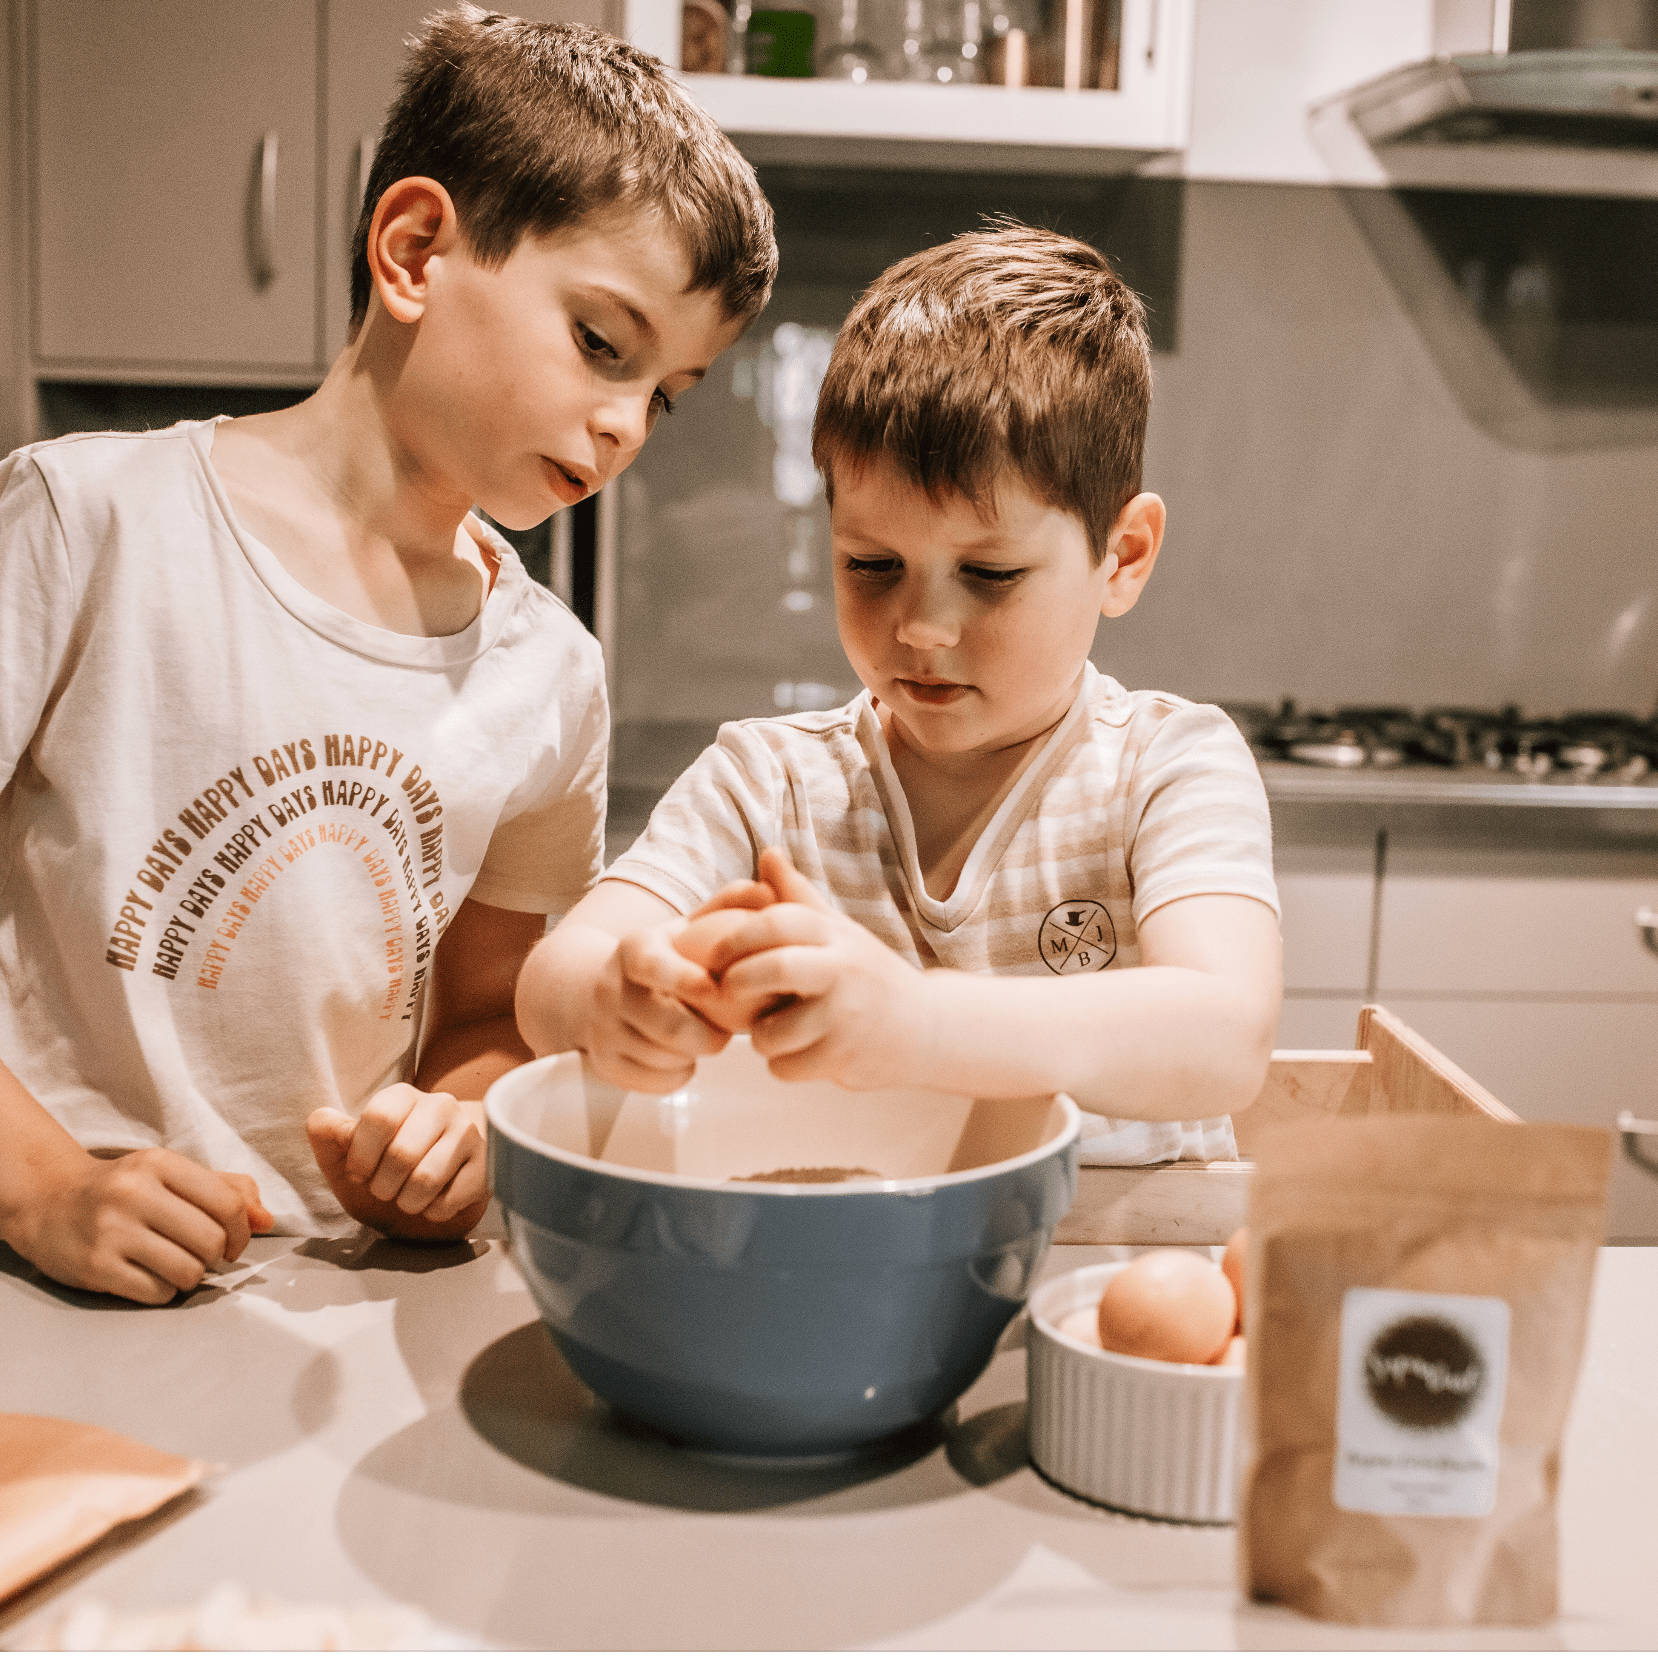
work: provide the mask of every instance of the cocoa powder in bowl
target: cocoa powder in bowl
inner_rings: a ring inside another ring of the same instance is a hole
[[[821,1184],[840,1183],[852,1180],[887,1178],[878,1172],[863,1168],[829,1167],[810,1168],[784,1168],[772,1171],[731,1177],[735,1181],[762,1183],[797,1184]]]

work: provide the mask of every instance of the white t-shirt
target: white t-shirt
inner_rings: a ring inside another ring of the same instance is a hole
[[[309,1154],[303,1120],[321,1104],[357,1112],[379,1087],[410,1077],[434,945],[464,898],[527,913],[562,913],[593,883],[601,861],[608,721],[599,648],[497,536],[498,575],[477,619],[462,633],[436,638],[404,636],[357,621],[307,591],[237,523],[211,464],[212,421],[142,435],[93,434],[37,445],[0,462],[0,1058],[86,1148],[113,1152],[167,1145],[212,1167],[251,1173],[284,1230],[339,1229],[344,1218]]]
[[[1232,894],[1258,899],[1277,911],[1267,800],[1253,756],[1223,711],[1156,691],[1131,692],[1088,665],[1074,707],[1027,764],[972,851],[950,897],[929,896],[919,869],[912,819],[869,693],[834,711],[729,723],[659,803],[642,838],[605,873],[642,886],[685,914],[732,880],[754,877],[759,851],[778,844],[839,909],[917,967],[1006,975],[1071,974],[1138,965],[1138,926],[1156,908],[1189,895]],[[1085,1118],[1084,1161],[1115,1164],[1236,1157],[1229,1117],[1165,1124],[1089,1116]]]

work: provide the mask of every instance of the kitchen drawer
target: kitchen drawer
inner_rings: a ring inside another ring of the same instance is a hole
[[[1347,991],[1354,999],[1354,1011],[1368,984],[1375,859],[1374,841],[1370,839],[1331,845],[1278,845],[1273,856],[1281,908],[1286,991]],[[1350,1022],[1343,1041],[1350,1041],[1353,1026]]]
[[[1390,1005],[1412,994],[1511,993],[1544,997],[1597,995],[1658,998],[1658,958],[1645,948],[1633,917],[1638,906],[1658,906],[1658,859],[1651,851],[1529,851],[1439,847],[1398,849],[1390,853],[1380,908],[1376,994]]]
[[[1658,1003],[1428,1000],[1389,999],[1389,1009],[1484,1083],[1498,1099],[1525,1119],[1612,1127],[1620,1109],[1645,1117],[1658,1116]],[[1612,1241],[1658,1243],[1658,1181],[1630,1165],[1620,1154],[1613,1176],[1607,1235]]]

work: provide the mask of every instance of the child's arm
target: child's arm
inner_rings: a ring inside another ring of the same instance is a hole
[[[727,995],[790,994],[800,1002],[754,1022],[753,1042],[780,1078],[830,1077],[854,1088],[908,1083],[991,1098],[1065,1091],[1085,1109],[1122,1119],[1187,1120],[1238,1111],[1252,1102],[1264,1081],[1282,992],[1278,922],[1268,906],[1250,898],[1219,895],[1177,899],[1148,915],[1139,930],[1143,966],[1120,971],[1047,978],[982,976],[949,971],[919,972],[825,902],[777,850],[762,854],[759,873],[785,901],[757,914],[728,944],[730,954],[746,956],[720,975]]]
[[[676,952],[672,941],[688,924],[665,900],[625,880],[606,879],[585,896],[529,958],[519,979],[517,1003],[519,1027],[537,1055],[582,1049],[600,1076],[620,1086],[652,1093],[668,1093],[690,1080],[697,1057],[721,1051],[729,1034],[699,1016],[689,1003],[717,1004],[720,993],[707,972]],[[772,901],[772,892],[752,882],[721,894],[696,914],[717,906],[753,908]]]
[[[482,1095],[493,1080],[531,1057],[513,1019],[513,989],[519,966],[545,928],[545,917],[487,906],[467,899],[456,912],[438,945],[433,971],[431,1016],[415,1081],[380,1090],[357,1118],[326,1106],[312,1113],[306,1126],[318,1164],[348,1215],[391,1235],[423,1239],[462,1238],[481,1218],[488,1203]]]
[[[0,1237],[50,1278],[76,1288],[112,1294],[155,1306],[196,1287],[212,1264],[241,1255],[252,1231],[268,1228],[272,1219],[260,1204],[256,1183],[244,1174],[213,1172],[176,1152],[158,1148],[103,1159],[86,1152],[4,1066],[0,1065],[0,1230]]]

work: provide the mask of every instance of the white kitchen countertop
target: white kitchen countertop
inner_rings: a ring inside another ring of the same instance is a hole
[[[1603,1250],[1589,1346],[1568,1436],[1561,1499],[1564,1615],[1544,1629],[1417,1632],[1348,1630],[1238,1599],[1232,1529],[1166,1525],[1104,1512],[1056,1491],[1026,1464],[1023,1445],[1024,1354],[1010,1338],[939,1437],[886,1461],[782,1472],[688,1454],[616,1427],[559,1362],[500,1240],[427,1251],[365,1238],[340,1242],[257,1239],[239,1269],[165,1309],[143,1309],[50,1286],[0,1245],[0,1410],[79,1418],[226,1468],[200,1492],[109,1541],[0,1610],[0,1645],[38,1645],[72,1604],[95,1599],[119,1614],[193,1605],[226,1579],[286,1601],[352,1605],[393,1600],[421,1607],[451,1644],[581,1648],[1048,1648],[1651,1647],[1658,1643],[1658,1249]],[[1098,1248],[1054,1248],[1046,1276],[1102,1258]]]

